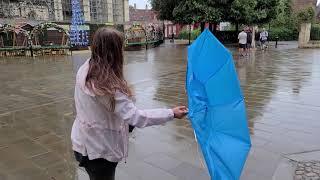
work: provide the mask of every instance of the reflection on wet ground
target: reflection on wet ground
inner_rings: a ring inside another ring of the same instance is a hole
[[[74,119],[73,96],[74,73],[81,64],[90,54],[80,53],[70,57],[9,58],[0,60],[0,99],[0,180],[42,180],[46,179],[63,180],[76,179],[74,175],[76,166],[71,153],[69,136],[71,125]],[[304,152],[320,150],[319,136],[320,120],[319,92],[320,88],[320,51],[309,49],[301,50],[289,45],[277,50],[272,49],[263,53],[258,51],[245,58],[239,58],[235,54],[235,61],[246,101],[253,146],[241,179],[247,180],[270,180],[282,158],[288,155]],[[130,139],[130,149],[127,163],[121,163],[117,172],[117,180],[164,180],[182,180],[209,179],[201,160],[191,127],[187,119],[168,123],[164,126],[151,127],[136,131]],[[133,88],[137,99],[137,106],[142,108],[165,107],[170,107],[177,104],[186,104],[184,85],[187,53],[186,46],[167,44],[158,48],[135,52],[126,52],[126,76]],[[85,180],[84,171],[77,169],[78,179]],[[231,48],[232,53],[236,50]]]

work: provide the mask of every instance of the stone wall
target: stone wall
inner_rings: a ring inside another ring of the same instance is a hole
[[[62,0],[54,0],[54,7],[55,19],[53,20],[58,21],[63,21],[63,11],[62,4]]]
[[[130,20],[129,13],[129,0],[124,0],[124,22],[128,22]]]
[[[40,20],[48,20],[49,18],[49,11],[47,7],[42,5],[35,5],[31,6],[24,3],[19,4],[19,3],[12,2],[9,4],[0,4],[1,6],[5,6],[7,7],[2,7],[4,12],[3,13],[10,18],[17,17],[27,18],[31,19]]]
[[[85,22],[86,20],[87,22],[91,20],[90,13],[90,4],[89,0],[83,0],[83,10]]]

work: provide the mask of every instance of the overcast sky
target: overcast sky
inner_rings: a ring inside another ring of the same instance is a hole
[[[147,3],[149,8],[150,8],[150,3],[149,5],[148,0],[129,0],[129,4],[131,5],[135,5],[133,4],[136,3],[138,9],[144,9],[146,5]]]
[[[129,4],[131,5],[135,5],[133,4],[136,3],[138,9],[142,9],[145,8],[145,7],[147,3],[150,9],[150,3],[149,5],[148,0],[129,0]],[[318,4],[317,2],[318,6],[320,4],[320,0],[318,0]]]

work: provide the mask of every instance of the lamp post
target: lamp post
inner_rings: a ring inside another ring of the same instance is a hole
[[[165,42],[165,21],[163,19],[163,42]]]

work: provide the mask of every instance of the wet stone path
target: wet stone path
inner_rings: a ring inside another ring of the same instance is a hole
[[[295,172],[295,180],[320,180],[320,161],[313,161],[309,162],[300,162],[297,164],[297,168]]]
[[[88,180],[82,169],[77,169],[70,146],[70,130],[74,117],[73,94],[75,73],[78,68],[89,55],[88,53],[78,53],[73,56],[60,57],[16,58],[0,58],[0,67],[0,180]],[[320,126],[320,107],[319,103],[320,95],[320,51],[311,49],[302,50],[295,48],[296,44],[282,45],[278,50],[271,49],[263,53],[259,51],[252,53],[249,57],[239,58],[235,54],[235,62],[246,102],[251,135],[253,146],[242,175],[242,180],[270,180],[279,169],[279,164],[285,159],[292,159],[290,155],[297,155],[308,152],[320,152],[319,130]],[[136,130],[130,139],[129,156],[126,163],[120,163],[116,175],[118,180],[208,180],[209,178],[201,160],[190,123],[186,119],[170,122],[163,126],[152,127]],[[171,107],[175,105],[187,103],[184,87],[187,51],[184,45],[165,44],[158,48],[135,52],[126,52],[125,57],[126,61],[125,74],[134,91],[137,101],[137,106],[141,108]],[[320,160],[319,156],[311,156],[310,161],[299,160],[299,162],[312,162]],[[297,174],[300,165],[296,170],[292,171],[292,177],[305,174]],[[307,176],[307,167],[303,171]],[[230,50],[235,53],[235,48]]]

